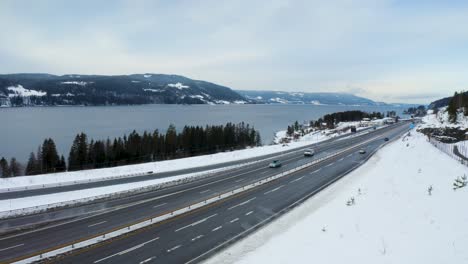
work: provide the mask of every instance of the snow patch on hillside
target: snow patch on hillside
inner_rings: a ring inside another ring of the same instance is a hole
[[[468,174],[466,168],[428,143],[425,136],[412,130],[410,137],[400,139],[379,151],[365,164],[290,212],[260,230],[209,259],[206,263],[239,263],[243,264],[258,263],[306,263],[312,260],[319,263],[339,264],[346,263],[426,263],[468,263],[468,230],[465,226],[468,222],[468,211],[464,209],[464,201],[468,201],[468,186],[454,191],[453,186],[456,179]],[[346,202],[353,198],[355,203],[349,207]]]
[[[174,84],[167,84],[168,87],[176,88],[182,90],[182,89],[186,89],[190,88],[190,87],[179,82],[178,82]]]
[[[429,128],[451,127],[453,128],[458,127],[462,129],[467,129],[468,127],[468,116],[463,116],[465,115],[461,112],[457,113],[457,119],[456,123],[450,123],[449,120],[449,116],[447,111],[446,110],[447,107],[443,107],[439,109],[439,110],[435,115],[432,110],[428,111],[427,115],[422,118],[423,123],[420,128],[431,127]]]
[[[30,90],[25,88],[21,85],[16,85],[18,86],[12,86],[5,88],[8,90],[13,93],[9,93],[8,96],[11,97],[20,96],[24,97],[37,96],[44,96],[48,93],[42,91]]]
[[[63,81],[65,82],[61,82],[61,84],[70,85],[74,85],[85,86],[89,83],[82,81]]]

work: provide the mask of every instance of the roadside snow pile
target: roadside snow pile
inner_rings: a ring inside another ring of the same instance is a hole
[[[468,211],[463,209],[463,201],[468,201],[467,172],[466,168],[426,142],[425,135],[412,131],[412,136],[395,142],[379,151],[365,164],[344,178],[269,225],[208,260],[207,263],[306,263],[312,260],[322,263],[468,263],[468,230],[465,226],[468,222]]]
[[[171,160],[123,166],[108,168],[59,173],[30,176],[26,176],[7,178],[0,178],[0,189],[47,184],[61,183],[77,181],[104,179],[110,179],[114,177],[120,177],[127,175],[144,174],[148,172],[158,173],[192,168],[217,164],[247,159],[269,154],[277,153],[302,147],[314,143],[313,138],[309,141],[295,142],[285,146],[279,145],[266,146],[228,152]]]

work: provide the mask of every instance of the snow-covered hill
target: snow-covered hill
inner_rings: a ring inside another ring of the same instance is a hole
[[[113,76],[93,75],[68,75],[58,76],[47,74],[6,74],[0,76],[0,96],[4,99],[0,100],[0,105],[20,106],[25,105],[111,105],[156,103],[171,104],[240,104],[249,103],[247,99],[227,87],[204,81],[192,79],[177,75],[151,74],[140,74]]]
[[[463,177],[468,175],[467,167],[460,164],[428,143],[425,136],[412,130],[412,136],[401,139],[380,150],[365,164],[344,178],[279,219],[210,259],[206,263],[307,263],[312,262],[333,264],[352,263],[372,264],[377,263],[423,263],[427,264],[456,263],[468,263],[468,252],[466,248],[468,241],[468,211],[464,209],[464,201],[468,201],[468,186],[454,190],[454,183],[467,182]],[[347,202],[352,198],[356,202],[348,207]]]

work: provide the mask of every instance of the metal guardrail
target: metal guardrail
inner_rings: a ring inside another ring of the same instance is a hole
[[[48,258],[73,250],[86,247],[136,230],[142,228],[152,225],[152,224],[164,221],[176,216],[181,215],[219,201],[268,183],[296,172],[312,166],[326,160],[361,146],[382,136],[378,136],[362,142],[354,146],[346,148],[322,158],[317,159],[295,168],[260,180],[226,192],[214,196],[192,204],[160,215],[150,217],[131,224],[116,228],[112,230],[92,236],[92,237],[73,242],[51,250],[47,249],[41,252],[28,256],[14,260],[17,263],[29,263],[42,260]]]

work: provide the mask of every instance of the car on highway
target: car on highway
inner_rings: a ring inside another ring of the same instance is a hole
[[[307,157],[309,157],[314,156],[315,152],[314,149],[306,149],[304,152],[304,156]]]
[[[359,154],[365,154],[366,152],[366,150],[364,149],[360,149],[359,152]]]
[[[385,136],[384,141],[389,141],[389,139],[390,138],[386,137]]]
[[[273,160],[269,165],[270,168],[277,168],[281,167],[282,164],[281,163],[279,160]]]

